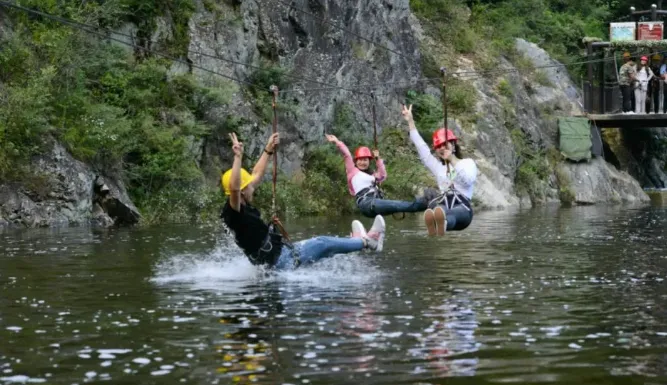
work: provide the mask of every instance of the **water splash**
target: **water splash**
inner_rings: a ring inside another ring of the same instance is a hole
[[[361,252],[335,256],[294,270],[276,271],[252,265],[239,248],[227,241],[222,241],[213,250],[207,253],[195,254],[181,254],[163,257],[154,267],[154,277],[149,280],[161,286],[177,283],[193,284],[197,289],[218,289],[227,290],[242,287],[246,285],[270,282],[281,282],[296,283],[317,286],[329,286],[333,284],[345,285],[350,284],[364,284],[377,281],[382,275],[381,271],[372,264],[372,255]]]

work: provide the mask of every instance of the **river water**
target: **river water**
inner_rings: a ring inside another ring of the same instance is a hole
[[[82,228],[9,231],[0,234],[0,384],[26,383],[79,384],[105,381],[116,384],[364,384],[443,383],[667,384],[667,249],[667,210],[653,208],[591,207],[560,208],[546,207],[522,211],[479,212],[469,230],[429,239],[418,215],[399,221],[387,216],[388,233],[384,252],[342,255],[301,270],[276,274],[253,268],[216,227],[175,226],[140,229],[97,230]],[[289,221],[287,228],[296,239],[322,234],[348,234],[351,217],[334,221],[319,219]]]

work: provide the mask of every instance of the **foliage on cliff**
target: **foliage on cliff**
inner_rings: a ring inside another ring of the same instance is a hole
[[[182,219],[189,219],[202,203],[186,198],[192,194],[191,187],[203,178],[197,162],[198,144],[212,128],[204,121],[205,112],[212,106],[226,103],[233,88],[221,81],[212,81],[206,84],[190,75],[170,73],[171,62],[157,57],[149,57],[68,26],[15,11],[11,13],[12,34],[4,36],[0,53],[0,113],[0,178],[6,180],[20,180],[35,170],[28,170],[26,166],[30,157],[41,150],[46,136],[52,136],[63,142],[75,157],[89,163],[102,172],[123,178],[138,206],[150,212],[148,218],[160,219],[156,214],[162,207],[173,218],[173,212],[179,212]],[[154,33],[154,17],[169,12],[181,21],[193,8],[184,0],[167,1],[151,6],[151,2],[124,0],[117,3],[87,3],[81,8],[76,1],[54,2],[43,0],[33,0],[24,5],[93,25],[114,27],[125,21],[136,21],[140,27],[138,35]],[[176,21],[172,37],[164,42],[170,54],[182,53],[185,32],[180,32]],[[184,205],[177,210],[173,208],[175,202]]]

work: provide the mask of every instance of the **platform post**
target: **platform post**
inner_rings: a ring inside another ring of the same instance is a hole
[[[587,42],[587,76],[588,78],[587,89],[584,90],[585,94],[585,101],[584,99],[585,107],[585,112],[589,113],[594,112],[592,104],[593,100],[593,65],[591,61],[593,52],[593,47],[591,42]]]
[[[601,60],[599,64],[599,87],[600,93],[599,98],[600,102],[599,113],[604,114],[606,113],[605,98],[605,83],[604,64],[604,60],[606,57],[606,51],[602,50],[603,54]]]

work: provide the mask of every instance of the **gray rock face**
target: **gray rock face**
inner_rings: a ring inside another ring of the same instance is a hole
[[[50,151],[34,158],[31,165],[33,175],[21,184],[0,184],[0,226],[38,227],[89,224],[108,226],[116,224],[135,224],[141,216],[130,200],[122,183],[99,175],[87,165],[75,159],[59,143],[53,143]]]
[[[647,129],[626,129],[622,130],[622,145],[632,154],[632,158],[628,160],[630,164],[621,165],[627,168],[629,173],[647,187],[658,188],[663,188],[667,187],[667,175],[664,170],[667,170],[667,128],[649,128]]]
[[[300,168],[302,159],[309,146],[324,143],[324,131],[330,130],[338,104],[344,102],[352,104],[359,132],[372,138],[371,96],[334,88],[338,86],[356,90],[364,90],[363,84],[400,82],[405,83],[421,77],[419,45],[412,30],[408,0],[388,2],[380,0],[309,0],[285,1],[270,0],[266,1],[243,1],[236,7],[221,3],[217,13],[209,12],[200,2],[197,12],[191,21],[190,59],[196,64],[239,79],[246,79],[256,73],[256,69],[218,60],[201,54],[219,57],[258,67],[267,59],[289,70],[284,79],[287,85],[279,97],[279,130],[282,134],[283,145],[279,153],[280,169],[289,173]],[[229,115],[248,119],[236,130],[241,132],[247,144],[246,151],[250,157],[258,155],[271,132],[270,119],[257,124],[256,108],[237,92],[233,106],[225,111],[211,112],[219,122]],[[399,124],[400,115],[398,104],[391,102],[395,95],[389,92],[376,95],[378,126]],[[208,148],[204,151],[210,156],[205,162],[215,170],[221,162],[228,165],[231,157],[225,131],[221,130],[217,136],[213,135],[207,144],[224,145],[224,149]],[[398,53],[389,52],[335,28],[332,24],[342,26],[352,32],[377,42]],[[195,68],[195,72],[205,79],[211,77]],[[310,79],[316,82],[300,81],[289,76]],[[319,91],[302,91],[306,89],[322,89]],[[260,107],[271,108],[269,103]],[[259,91],[269,93],[268,89]]]
[[[537,91],[533,98],[538,104],[551,103],[561,104],[556,108],[565,112],[580,113],[583,109],[583,102],[582,95],[572,81],[567,72],[565,67],[556,66],[562,64],[557,61],[552,59],[550,55],[536,44],[528,42],[523,39],[516,39],[516,48],[519,53],[529,58],[535,67],[541,67],[552,66],[554,67],[541,68],[538,70],[545,74],[552,87],[546,87],[539,84],[535,85]],[[553,92],[554,89],[559,92]]]
[[[626,173],[617,171],[614,167],[600,158],[596,158],[589,163],[574,164],[572,163],[565,163],[560,166],[561,173],[569,180],[569,187],[574,194],[574,202],[578,204],[592,204],[608,202],[616,202],[637,203],[651,201],[648,196],[639,185],[636,180]]]

